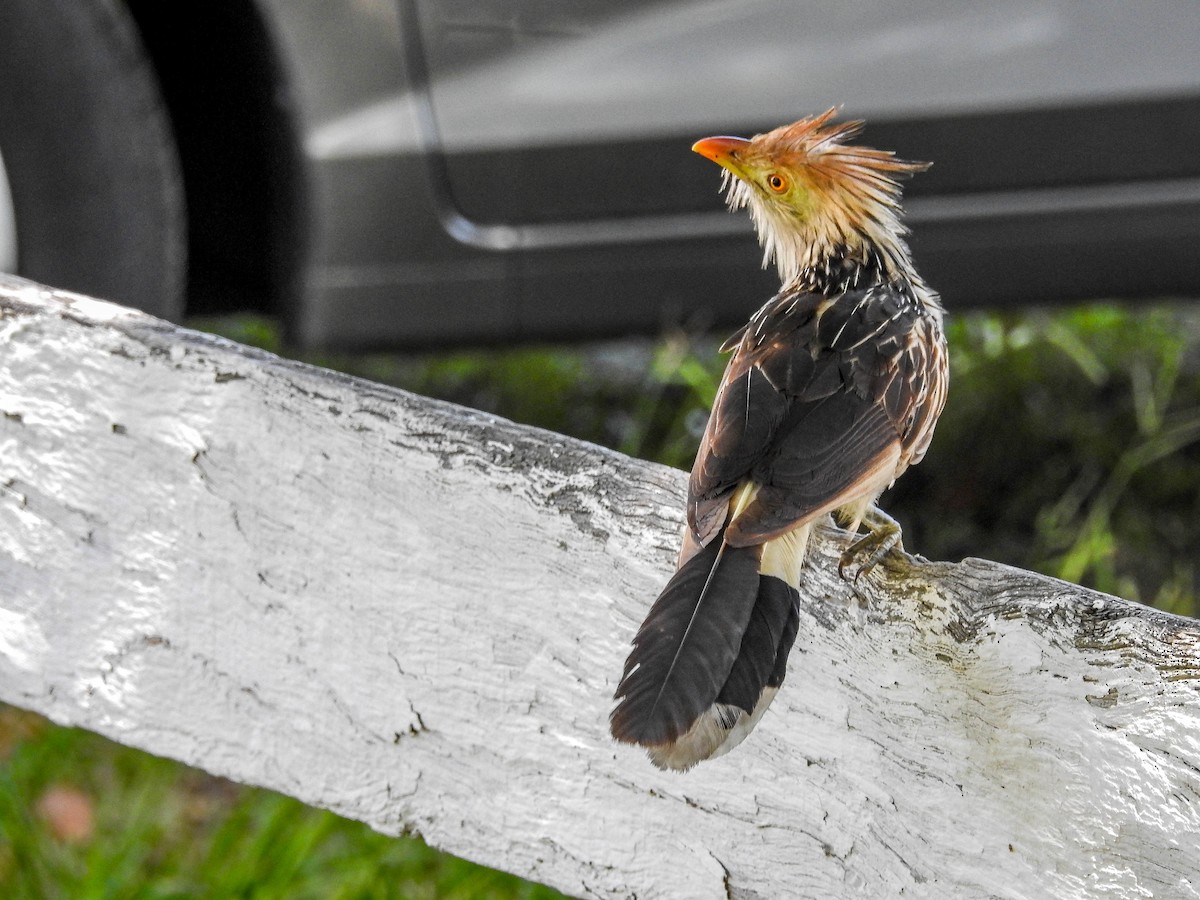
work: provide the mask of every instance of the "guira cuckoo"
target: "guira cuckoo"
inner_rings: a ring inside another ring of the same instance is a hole
[[[799,624],[798,584],[812,523],[832,512],[855,533],[865,522],[869,531],[842,554],[840,572],[855,578],[867,572],[899,541],[899,527],[873,505],[880,494],[925,454],[947,394],[948,370],[940,300],[914,270],[901,219],[899,178],[928,167],[885,152],[846,143],[861,131],[862,122],[836,123],[832,110],[751,138],[713,137],[698,141],[692,149],[722,166],[728,206],[749,209],[764,251],[764,265],[774,259],[784,285],[721,349],[732,352],[691,472],[685,532],[676,570],[637,633],[617,691],[610,729],[617,740],[644,746],[657,767],[682,770],[732,749],[755,727],[780,687]]]

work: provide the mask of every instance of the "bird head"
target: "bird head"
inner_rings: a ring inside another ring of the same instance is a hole
[[[846,143],[862,130],[862,121],[835,122],[836,108],[748,139],[722,136],[699,140],[692,149],[723,167],[727,203],[731,209],[748,208],[764,250],[764,268],[773,258],[785,283],[808,267],[819,266],[839,254],[866,260],[872,252],[887,266],[911,267],[903,237],[907,232],[900,220],[900,177],[926,169],[928,164],[897,159],[893,153]]]

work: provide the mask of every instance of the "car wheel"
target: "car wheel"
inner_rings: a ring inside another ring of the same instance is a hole
[[[34,280],[107,298],[169,318],[182,313],[185,277],[186,233],[182,179],[169,119],[153,72],[129,12],[115,0],[4,0],[0,5],[0,159],[8,192],[0,191],[0,234],[0,265]]]

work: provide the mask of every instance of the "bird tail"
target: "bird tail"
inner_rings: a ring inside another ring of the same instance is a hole
[[[809,524],[759,545],[740,547],[725,544],[723,531],[681,565],[660,594],[635,637],[615,697],[618,702],[610,717],[612,734],[618,741],[645,746],[658,767],[682,770],[734,748],[754,728],[783,682],[787,659],[798,629],[799,577],[810,528]]]

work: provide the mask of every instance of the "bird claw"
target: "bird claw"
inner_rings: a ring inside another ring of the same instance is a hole
[[[838,567],[839,577],[856,584],[860,579],[874,569],[885,556],[901,544],[902,532],[898,523],[876,508],[870,511],[864,520],[869,530],[867,534],[852,543],[841,555]]]

